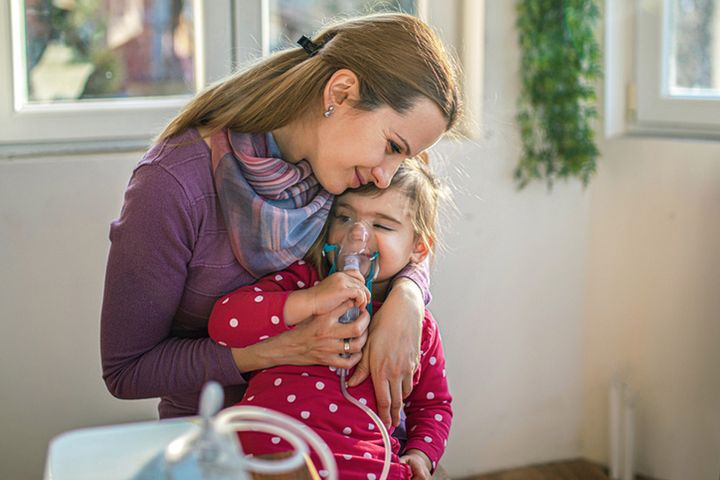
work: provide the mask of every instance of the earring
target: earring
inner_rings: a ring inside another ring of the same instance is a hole
[[[334,107],[333,105],[329,105],[327,108],[327,109],[323,114],[325,118],[329,118],[332,114],[334,111]]]

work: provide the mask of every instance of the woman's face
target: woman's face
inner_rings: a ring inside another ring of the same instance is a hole
[[[393,277],[411,262],[421,262],[428,251],[415,234],[412,224],[412,216],[411,204],[405,193],[396,188],[391,188],[378,195],[359,194],[354,192],[348,192],[337,198],[331,217],[327,238],[327,243],[339,245],[357,222],[362,222],[368,230],[367,249],[369,253],[379,252],[378,264],[379,272],[376,282],[380,283]]]
[[[330,117],[320,119],[317,126],[314,152],[307,158],[316,177],[326,190],[337,195],[348,189],[372,182],[380,188],[386,188],[403,160],[425,150],[437,141],[446,130],[446,121],[437,105],[425,97],[420,97],[412,108],[401,115],[387,105],[368,112],[353,108],[348,102],[333,105],[335,109]]]

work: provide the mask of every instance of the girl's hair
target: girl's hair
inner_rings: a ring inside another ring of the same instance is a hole
[[[304,116],[317,105],[326,84],[335,71],[345,68],[352,71],[359,77],[360,99],[354,107],[368,111],[387,104],[400,114],[408,111],[419,97],[427,97],[439,107],[447,122],[448,131],[456,124],[460,113],[460,105],[456,67],[437,36],[424,22],[411,15],[395,13],[384,13],[355,18],[326,27],[312,40],[323,47],[311,56],[301,48],[289,48],[262,59],[249,68],[237,72],[200,92],[167,126],[157,139],[164,140],[192,127],[206,127],[212,133],[224,128],[247,133],[269,132]]]
[[[445,188],[429,169],[427,154],[423,152],[415,157],[406,159],[400,166],[387,189],[380,189],[371,182],[356,189],[347,190],[346,193],[353,193],[366,196],[377,196],[387,191],[397,189],[406,196],[409,202],[410,216],[415,237],[424,243],[431,254],[435,252],[438,244],[437,233],[437,225],[438,213],[441,202],[447,194]],[[322,279],[326,274],[329,266],[324,262],[322,251],[335,210],[337,199],[343,196],[339,195],[334,202],[329,216],[320,235],[308,252],[306,257],[316,268]]]

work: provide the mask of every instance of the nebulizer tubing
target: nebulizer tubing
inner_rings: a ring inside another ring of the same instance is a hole
[[[362,258],[368,258],[367,243],[369,235],[367,227],[361,222],[356,222],[351,226],[341,244],[335,260],[337,268],[343,271],[357,270],[372,278],[378,271],[370,261],[369,272],[361,272]],[[383,470],[378,480],[387,480],[391,463],[391,445],[389,433],[381,420],[374,411],[351,395],[347,389],[346,383],[347,369],[339,369],[341,389],[344,396],[348,401],[362,410],[370,417],[377,426],[382,436],[385,450]],[[356,320],[359,315],[359,309],[353,306],[344,313],[338,320],[342,323],[350,323]],[[375,254],[370,258],[376,258]]]
[[[214,420],[214,425],[218,431],[226,433],[244,431],[263,432],[278,435],[291,444],[294,450],[292,455],[286,459],[276,460],[265,460],[254,457],[247,457],[243,460],[248,470],[258,473],[271,474],[284,473],[298,468],[305,463],[305,456],[309,453],[308,445],[314,450],[320,459],[324,468],[328,473],[328,479],[338,479],[337,467],[333,456],[324,441],[310,428],[293,418],[279,412],[267,408],[252,406],[238,406],[228,408],[218,413]]]
[[[305,463],[305,459],[309,452],[308,445],[314,450],[320,459],[328,478],[332,480],[338,480],[337,466],[331,451],[322,439],[311,429],[296,419],[277,411],[255,406],[238,406],[225,409],[213,416],[221,407],[224,395],[221,386],[215,382],[209,382],[203,389],[200,402],[201,428],[195,429],[171,442],[165,450],[164,459],[166,466],[167,478],[173,478],[170,472],[174,466],[181,463],[190,456],[212,470],[208,478],[228,478],[239,473],[239,478],[246,478],[241,474],[249,471],[266,474],[286,473],[299,468]],[[294,448],[289,457],[275,460],[267,460],[243,455],[241,445],[236,434],[240,431],[248,431],[268,433],[283,438]]]

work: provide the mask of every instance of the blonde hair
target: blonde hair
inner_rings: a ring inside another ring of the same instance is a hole
[[[423,243],[431,254],[435,253],[438,245],[438,214],[442,200],[449,194],[443,185],[429,169],[427,154],[423,153],[412,158],[408,158],[400,165],[389,186],[385,189],[381,189],[371,182],[358,188],[349,190],[345,192],[369,196],[377,196],[394,189],[398,190],[406,196],[409,202],[410,216],[415,238]],[[324,261],[322,249],[326,241],[330,223],[333,217],[337,201],[343,194],[335,198],[330,214],[318,238],[308,252],[306,257],[316,268],[322,279],[326,275],[328,268]]]
[[[158,140],[164,140],[192,127],[206,127],[211,133],[226,128],[245,133],[260,133],[272,131],[308,114],[321,97],[327,81],[338,69],[349,69],[359,77],[360,98],[354,107],[369,111],[386,104],[401,114],[408,111],[420,96],[428,97],[439,107],[447,122],[448,131],[458,122],[460,107],[456,66],[437,36],[424,22],[411,15],[395,13],[384,13],[355,18],[326,27],[312,40],[323,47],[312,57],[301,48],[292,48],[278,52],[201,91],[167,126],[159,135]]]

